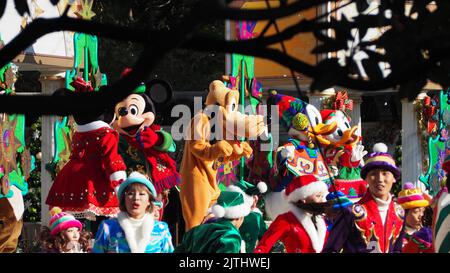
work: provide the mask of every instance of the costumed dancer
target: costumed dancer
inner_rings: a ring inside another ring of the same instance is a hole
[[[92,236],[90,232],[86,231],[83,231],[82,223],[75,219],[73,215],[63,212],[59,207],[54,207],[50,212],[52,216],[49,223],[49,227],[44,227],[40,236],[43,252],[50,253],[83,253],[90,252],[91,247],[89,244]]]
[[[258,195],[265,193],[267,190],[267,185],[263,182],[259,182],[256,186],[247,182],[243,180],[237,182],[234,184],[227,187],[227,191],[239,192],[244,196],[244,200],[251,208],[250,212],[246,217],[245,215],[244,221],[239,230],[242,238],[245,243],[245,253],[252,253],[257,243],[262,237],[267,230],[267,226],[264,221],[263,214],[257,205],[259,199]]]
[[[267,130],[261,115],[244,115],[238,111],[239,92],[226,87],[223,82],[216,80],[210,84],[204,110],[196,114],[191,121],[186,138],[181,166],[182,182],[180,188],[180,196],[186,231],[202,223],[209,214],[208,210],[217,200],[220,194],[220,190],[216,182],[217,168],[222,164],[233,160],[237,160],[244,156],[248,158],[253,152],[248,142],[236,140],[243,137],[255,139]]]
[[[100,108],[96,111],[86,114],[75,114],[74,119],[77,125],[72,141],[72,145],[70,159],[57,175],[45,202],[51,207],[58,206],[64,211],[74,214],[74,216],[95,220],[95,216],[113,216],[117,214],[119,209],[115,190],[122,181],[126,179],[125,165],[122,158],[118,153],[119,134],[108,125],[113,121],[113,110]],[[75,92],[93,92],[90,82],[86,83],[79,77],[70,84],[75,88]],[[57,91],[56,95],[63,93],[73,96],[72,92]]]
[[[327,239],[328,234],[326,222],[323,216],[326,206],[324,206],[325,196],[327,192],[327,185],[323,182],[319,180],[313,175],[305,175],[294,178],[287,186],[285,190],[285,194],[289,204],[289,211],[278,216],[271,224],[254,251],[256,253],[269,253],[276,242],[280,239],[285,247],[287,253],[320,253]]]
[[[188,231],[184,236],[180,245],[176,247],[175,252],[180,253],[243,253],[242,240],[239,230],[246,216],[250,213],[250,205],[244,201],[244,196],[238,192],[222,191],[216,203],[212,208],[212,212],[217,218],[206,223],[196,226]]]
[[[314,174],[319,180],[326,181],[330,180],[328,168],[325,161],[320,152],[318,145],[329,145],[330,141],[323,136],[334,132],[337,126],[335,122],[326,125],[322,123],[322,119],[319,111],[314,106],[294,97],[278,94],[274,90],[268,100],[268,104],[277,105],[281,125],[287,130],[290,137],[287,143],[277,149],[275,169],[277,174],[271,183],[272,192],[265,195],[266,212],[271,219],[275,219],[279,215],[288,211],[288,205],[284,197],[282,192],[293,179],[298,176]]]
[[[393,197],[390,192],[393,185],[400,176],[400,171],[391,155],[387,151],[387,146],[383,143],[376,143],[373,149],[361,171],[361,176],[369,185],[368,190],[364,196],[355,204],[346,210],[335,220],[323,252],[338,252],[361,253],[369,252],[374,253],[389,253],[402,251],[403,229],[403,223],[404,211],[402,207],[394,202]]]
[[[350,127],[350,119],[345,112],[338,110],[322,110],[321,115],[324,124],[331,124],[335,122],[337,125],[335,132],[324,136],[331,142],[328,146],[324,146],[326,161],[329,168],[335,170],[335,177],[329,191],[334,192],[335,190],[340,191],[347,195],[352,202],[357,202],[365,193],[367,189],[367,182],[360,177],[360,162],[367,153],[364,149],[363,145],[358,144],[360,137],[355,134],[359,126]]]
[[[121,154],[127,159],[125,150],[131,149],[144,159],[142,163],[138,157],[138,162],[145,165],[144,170],[138,170],[134,169],[131,171],[145,171],[154,185],[159,199],[163,201],[168,194],[165,192],[180,184],[181,175],[177,172],[175,161],[169,156],[168,151],[174,151],[175,144],[171,135],[154,122],[156,118],[156,111],[154,103],[152,100],[152,90],[145,83],[141,83],[133,92],[133,93],[115,105],[115,114],[117,118],[113,126],[126,141],[126,143],[121,144]],[[122,77],[132,72],[130,68],[123,70]]]
[[[415,188],[413,184],[408,182],[403,185],[403,190],[399,192],[397,201],[405,211],[405,228],[404,226],[405,235],[403,241],[403,248],[402,252],[407,253],[433,253],[434,251],[432,244],[432,232],[431,228],[422,226],[423,217],[425,212],[425,208],[429,206],[429,201],[425,198],[425,194],[419,188]]]
[[[129,176],[120,186],[118,190],[118,197],[120,201],[120,212],[117,217],[112,219],[103,221],[96,235],[93,250],[94,253],[166,253],[173,252],[172,238],[166,223],[154,219],[153,210],[153,201],[155,200],[156,190],[150,181],[143,175],[137,172],[133,172]]]

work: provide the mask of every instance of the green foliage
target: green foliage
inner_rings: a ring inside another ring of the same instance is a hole
[[[30,173],[30,177],[27,181],[29,190],[28,194],[24,196],[25,207],[24,218],[24,222],[40,222],[41,216],[41,180],[40,176],[41,172],[41,161],[35,156],[41,152],[41,141],[39,136],[41,131],[41,117],[36,122],[32,124],[31,129],[31,138],[27,139],[27,146],[30,150],[30,154],[35,157],[35,166],[34,170]]]

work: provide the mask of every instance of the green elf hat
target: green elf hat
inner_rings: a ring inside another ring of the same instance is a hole
[[[237,192],[226,191],[222,191],[218,199],[216,204],[213,206],[211,210],[214,215],[219,218],[234,219],[247,216],[250,212],[250,206],[244,202],[244,197],[241,193]]]
[[[258,182],[256,186],[250,183],[243,180],[227,187],[227,191],[238,192],[242,194],[243,194],[245,202],[248,204],[252,205],[253,203],[253,196],[256,195],[262,194],[266,192],[268,188],[266,183],[261,181],[262,182]]]

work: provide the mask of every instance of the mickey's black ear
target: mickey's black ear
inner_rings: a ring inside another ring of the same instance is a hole
[[[165,105],[170,101],[171,101],[173,95],[173,91],[171,85],[167,82],[163,80],[159,79],[153,79],[146,83],[146,93],[155,104],[160,106]]]

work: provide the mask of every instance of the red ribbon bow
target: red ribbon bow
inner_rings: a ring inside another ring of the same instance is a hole
[[[352,110],[353,108],[353,100],[349,99],[346,91],[343,92],[339,91],[336,95],[335,101],[333,105],[334,109],[337,110],[345,111],[346,110]]]
[[[428,96],[426,96],[423,100],[424,107],[423,109],[423,113],[427,122],[427,132],[430,134],[434,132],[437,128],[437,124],[435,118],[434,120],[434,116],[436,112],[436,107],[431,104],[431,98]]]
[[[71,82],[71,86],[74,87],[76,93],[77,92],[82,93],[86,92],[90,92],[94,91],[90,81],[86,82],[85,82],[83,78],[79,77],[78,77]]]

